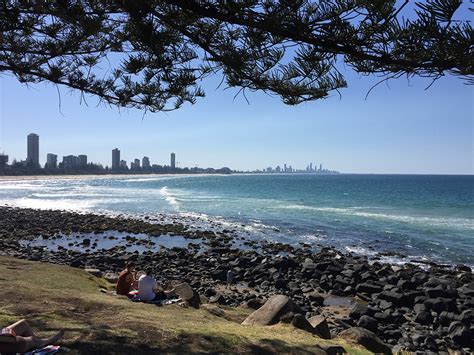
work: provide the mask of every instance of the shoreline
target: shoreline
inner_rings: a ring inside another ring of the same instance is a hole
[[[254,243],[244,240],[245,249],[239,248],[237,239],[227,233],[189,229],[178,221],[165,224],[155,224],[142,220],[85,213],[0,207],[0,246],[3,254],[25,259],[48,262],[115,273],[121,270],[126,260],[134,260],[141,268],[150,266],[160,281],[173,280],[188,282],[196,291],[214,303],[235,306],[246,304],[258,308],[272,294],[287,294],[302,310],[307,317],[323,314],[329,319],[331,332],[337,334],[351,326],[360,326],[375,332],[379,337],[392,346],[403,346],[412,351],[421,350],[443,351],[449,348],[460,349],[466,346],[465,337],[471,335],[469,326],[474,319],[472,311],[474,304],[474,280],[471,268],[461,265],[448,269],[434,265],[422,267],[409,263],[399,266],[378,262],[369,262],[368,258],[326,247],[317,252],[303,244],[299,247],[278,243]],[[52,251],[40,246],[22,245],[20,241],[33,239],[40,235],[54,242],[68,235],[73,236],[69,246],[82,246],[83,252],[63,246]],[[157,251],[145,245],[159,245],[163,235],[172,238],[183,237],[188,244],[184,247],[161,248]],[[350,301],[345,310],[345,317],[330,312],[324,302],[331,297]],[[115,241],[123,240],[130,247],[135,245],[144,246],[144,253],[132,252],[125,246],[117,246],[107,249],[99,249],[101,239],[111,239]],[[241,288],[224,294],[219,291],[225,284],[228,269],[233,269],[235,277]],[[136,238],[137,233],[150,236],[144,239]],[[434,337],[438,342],[426,341]]]
[[[61,179],[65,180],[84,179],[90,179],[101,178],[105,179],[110,178],[118,178],[149,177],[169,177],[184,176],[182,177],[197,176],[222,175],[220,174],[95,174],[73,175],[68,175],[63,175],[0,175],[0,181],[10,181],[33,180],[42,180]]]

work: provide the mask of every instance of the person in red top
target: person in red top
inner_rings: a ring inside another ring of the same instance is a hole
[[[135,271],[135,265],[132,261],[126,264],[126,269],[123,270],[119,275],[116,287],[116,293],[119,295],[128,295],[131,290],[137,289],[138,283],[137,276]]]

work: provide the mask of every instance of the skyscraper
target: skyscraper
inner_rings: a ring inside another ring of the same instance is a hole
[[[112,150],[112,170],[118,170],[120,167],[120,150],[117,148],[116,148]]]
[[[69,155],[67,156],[63,156],[63,158],[62,165],[64,169],[74,169],[78,167],[78,157],[73,155]]]
[[[86,167],[87,165],[87,155],[78,155],[78,166],[81,167]]]
[[[138,169],[140,168],[140,159],[137,158],[134,160],[135,168]]]
[[[175,169],[176,166],[175,153],[171,153],[171,168],[174,169]]]
[[[7,165],[9,158],[9,156],[5,154],[0,153],[0,169],[5,167]]]
[[[39,166],[39,136],[36,134],[32,133],[27,136],[27,160],[28,164],[29,164],[36,167]]]
[[[45,167],[45,168],[50,169],[56,169],[57,167],[57,155],[50,153],[48,153],[47,156],[47,161]]]
[[[145,169],[149,169],[150,167],[150,162],[148,157],[144,156],[142,160],[142,168]]]

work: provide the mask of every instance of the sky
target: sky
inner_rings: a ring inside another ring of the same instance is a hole
[[[2,76],[0,88],[0,150],[9,155],[10,159],[22,160],[26,158],[26,135],[33,132],[40,135],[40,164],[45,162],[47,153],[54,153],[60,156],[86,154],[90,161],[111,165],[111,149],[118,147],[121,151],[121,158],[128,161],[148,155],[152,163],[169,164],[170,153],[175,152],[180,166],[219,167],[227,166],[233,169],[250,170],[285,164],[301,169],[311,162],[327,168],[349,173],[474,174],[474,152],[474,88],[455,77],[444,77],[426,90],[431,81],[420,79],[411,80],[401,79],[390,81],[388,85],[380,85],[365,99],[366,94],[376,79],[360,76],[348,70],[349,88],[342,90],[342,99],[336,93],[327,99],[294,106],[284,105],[278,97],[272,97],[260,92],[246,94],[250,104],[241,95],[234,99],[235,90],[218,89],[218,77],[203,84],[207,96],[193,105],[186,105],[177,111],[142,115],[143,111],[132,109],[119,109],[98,104],[97,98],[87,97],[88,105],[81,103],[79,94],[61,87],[61,105],[56,87],[48,84],[22,85],[12,76]]]
[[[43,83],[28,86],[21,84],[12,76],[0,74],[0,152],[8,154],[10,159],[24,160],[26,156],[26,137],[30,132],[40,135],[40,163],[45,164],[47,153],[56,153],[61,161],[62,156],[86,154],[90,161],[111,166],[111,149],[120,148],[121,158],[129,162],[136,158],[149,157],[152,164],[170,165],[170,152],[175,152],[179,167],[228,167],[238,170],[253,170],[284,164],[303,169],[310,163],[346,173],[443,174],[474,174],[474,86],[466,85],[462,79],[448,75],[440,79],[427,89],[432,80],[417,78],[409,80],[402,78],[378,86],[365,98],[370,88],[381,78],[360,76],[347,68],[342,68],[349,87],[341,90],[342,98],[335,92],[327,99],[291,106],[284,105],[280,99],[260,92],[247,93],[248,103],[242,95],[233,98],[237,90],[218,88],[221,77],[212,77],[201,84],[207,94],[194,105],[187,104],[177,111],[165,113],[147,113],[134,109],[120,109],[98,104],[97,98],[86,96],[88,105],[81,101],[80,94],[60,86],[60,98],[56,86]]]

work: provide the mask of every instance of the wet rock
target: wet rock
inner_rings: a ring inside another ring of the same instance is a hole
[[[471,273],[472,271],[473,270],[469,267],[465,265],[461,264],[456,266],[456,271],[461,272],[466,272]]]

